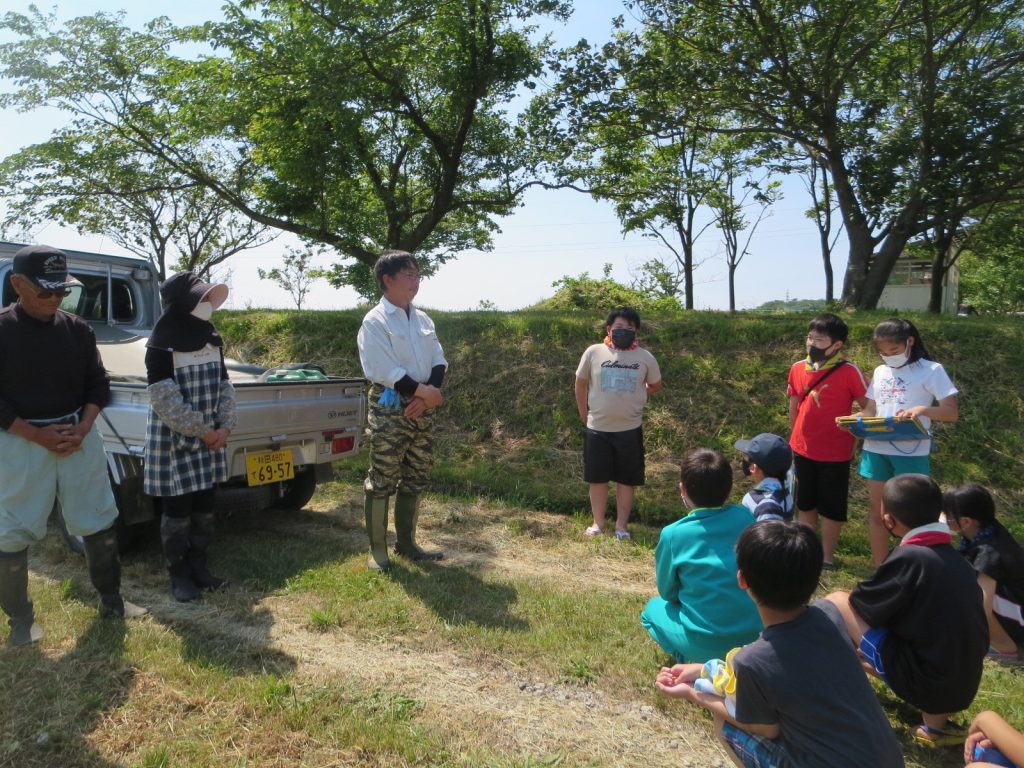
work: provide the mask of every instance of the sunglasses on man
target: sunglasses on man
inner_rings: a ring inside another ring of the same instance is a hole
[[[45,290],[41,289],[28,279],[22,278],[23,284],[29,286],[35,297],[42,300],[52,299],[56,297],[63,299],[70,295],[71,289],[54,290]]]

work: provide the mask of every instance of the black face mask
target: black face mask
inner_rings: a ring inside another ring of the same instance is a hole
[[[810,345],[807,348],[809,358],[811,362],[817,364],[825,361],[831,357],[834,353],[827,353],[828,347],[824,348],[820,348],[816,346]]]
[[[634,343],[636,336],[636,332],[632,330],[623,328],[620,328],[611,330],[611,336],[614,346],[621,349],[628,349]]]

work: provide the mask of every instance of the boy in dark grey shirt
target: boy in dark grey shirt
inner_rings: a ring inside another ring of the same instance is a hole
[[[737,544],[738,583],[755,602],[765,627],[761,637],[738,651],[732,661],[735,677],[735,717],[729,715],[722,697],[697,691],[693,686],[704,665],[684,664],[660,670],[655,686],[667,694],[704,706],[713,714],[720,737],[738,765],[781,768],[898,768],[904,765],[901,749],[849,642],[835,624],[839,618],[837,608],[823,600],[810,607],[806,604],[818,584],[823,558],[821,546],[813,531],[800,523],[770,520],[753,524],[742,533]]]

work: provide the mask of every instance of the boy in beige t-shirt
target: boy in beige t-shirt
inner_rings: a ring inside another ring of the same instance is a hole
[[[594,525],[585,530],[587,536],[600,535],[604,527],[610,480],[616,482],[616,537],[621,540],[630,538],[627,529],[635,487],[644,484],[644,453],[642,429],[642,412],[648,396],[662,388],[661,373],[657,362],[651,353],[638,347],[635,339],[641,318],[634,308],[621,307],[610,311],[606,321],[606,337],[602,343],[590,346],[584,353],[576,372],[575,393],[580,417],[586,426],[584,449],[584,478],[588,483]]]

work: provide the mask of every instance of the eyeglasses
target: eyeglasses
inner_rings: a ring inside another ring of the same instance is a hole
[[[32,289],[36,298],[43,300],[48,300],[57,297],[62,299],[65,298],[71,294],[71,290],[65,289],[56,291],[46,290],[40,290],[32,283]]]
[[[71,294],[71,289],[65,289],[56,291],[48,290],[42,290],[35,285],[32,281],[19,275],[24,285],[28,285],[35,298],[43,300],[48,300],[56,297],[61,299],[65,298]]]
[[[401,275],[407,279],[414,281],[421,281],[421,276],[420,272],[411,270],[403,270],[397,273],[397,274]]]

